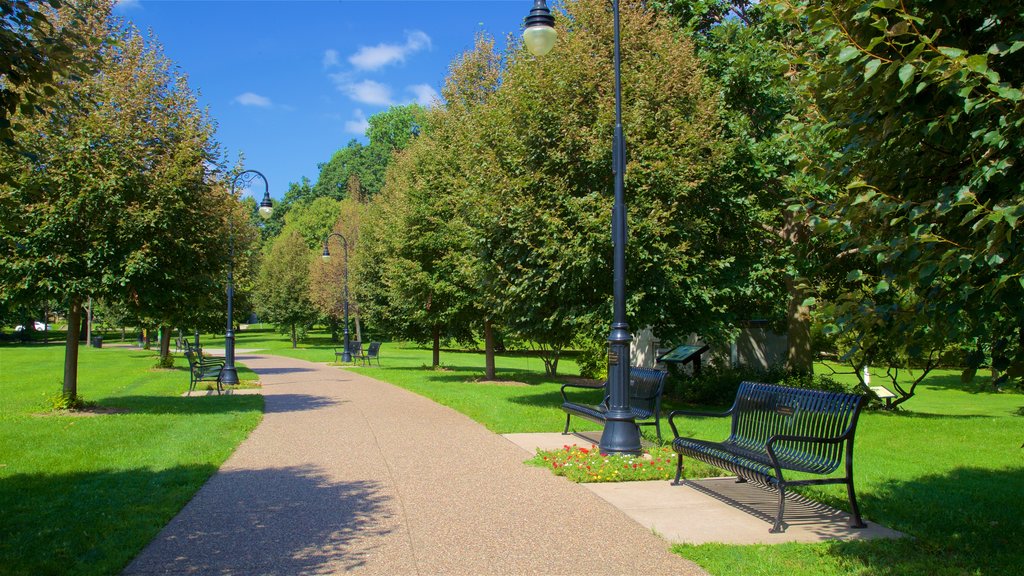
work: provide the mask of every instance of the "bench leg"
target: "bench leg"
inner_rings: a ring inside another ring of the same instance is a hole
[[[570,419],[571,415],[567,413],[566,418],[566,422],[564,430],[562,434],[567,436],[569,429]]]
[[[683,458],[681,453],[677,453],[677,469],[675,479],[672,483],[672,485],[682,485],[681,479],[683,472]]]
[[[657,437],[659,444],[663,443],[662,434],[661,435],[660,424],[660,419],[656,418],[655,421],[655,425],[656,429]]]
[[[851,477],[846,481],[852,516],[850,526],[852,528],[867,528],[866,524],[862,520],[859,508],[856,499],[852,477]]]
[[[769,532],[772,533],[780,533],[785,531],[783,520],[785,501],[785,485],[780,483],[778,487],[779,501],[777,516],[773,526]]]

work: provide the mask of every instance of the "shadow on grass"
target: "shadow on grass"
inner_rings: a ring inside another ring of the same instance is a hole
[[[1018,489],[1024,485],[1024,468],[997,470],[958,468],[947,474],[926,476],[907,481],[898,481],[858,497],[869,519],[916,537],[894,541],[885,540],[834,542],[828,544],[828,553],[871,568],[871,574],[884,575],[987,574],[1017,574],[1024,563],[1024,552],[1019,544],[1024,538],[1024,502]]]
[[[174,396],[147,396],[143,395],[133,396],[113,396],[97,399],[98,404],[105,407],[124,408],[134,414],[208,414],[242,412],[259,412],[263,410],[263,398],[259,395],[224,395],[202,396],[196,395],[188,397]]]
[[[152,539],[152,544],[130,565],[125,573],[293,574],[342,572],[361,568],[379,545],[379,538],[391,532],[393,507],[379,484],[368,481],[340,482],[303,467],[227,472],[209,478],[216,471],[213,466],[199,465],[157,470],[143,468],[59,474],[26,474],[0,478],[0,508],[4,513],[0,528],[0,565],[4,574],[118,574]]]

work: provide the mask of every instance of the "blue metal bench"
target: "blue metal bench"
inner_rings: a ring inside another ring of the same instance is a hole
[[[675,410],[668,415],[669,423],[675,437],[672,446],[677,455],[677,470],[674,484],[681,484],[684,455],[736,474],[741,481],[750,481],[778,492],[778,511],[771,533],[784,531],[785,488],[792,486],[846,483],[852,516],[851,527],[864,528],[856,498],[853,481],[853,450],[854,434],[864,399],[862,395],[800,389],[753,382],[742,382],[732,407],[726,413],[715,413]],[[731,416],[731,430],[727,440],[715,442],[680,436],[674,418],[681,417],[718,417]],[[785,470],[824,476],[834,473],[845,460],[845,476],[788,481],[783,474]]]
[[[660,420],[661,403],[664,389],[665,372],[653,369],[630,367],[629,406],[637,426],[655,426],[658,440],[661,441]],[[599,386],[590,386],[581,384],[567,383],[561,387],[563,402],[561,407],[566,413],[566,423],[563,434],[568,434],[571,416],[577,416],[603,424],[606,422],[609,398],[607,391],[607,382]],[[602,387],[606,393],[603,401],[596,405],[586,404],[570,401],[565,391],[572,388],[594,390]]]

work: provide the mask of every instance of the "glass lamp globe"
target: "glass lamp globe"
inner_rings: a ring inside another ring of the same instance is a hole
[[[557,32],[553,27],[546,25],[536,25],[526,28],[523,34],[524,42],[529,52],[536,56],[543,56],[550,52],[553,48],[557,37]]]

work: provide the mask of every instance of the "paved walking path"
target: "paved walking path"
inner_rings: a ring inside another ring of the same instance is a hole
[[[698,566],[668,552],[669,544],[587,489],[552,475],[549,471],[521,464],[526,457],[521,448],[453,410],[396,387],[334,367],[279,357],[243,354],[238,358],[261,376],[266,403],[264,420],[182,511],[128,567],[124,574],[281,574],[326,574],[350,571],[365,574],[704,574]]]

